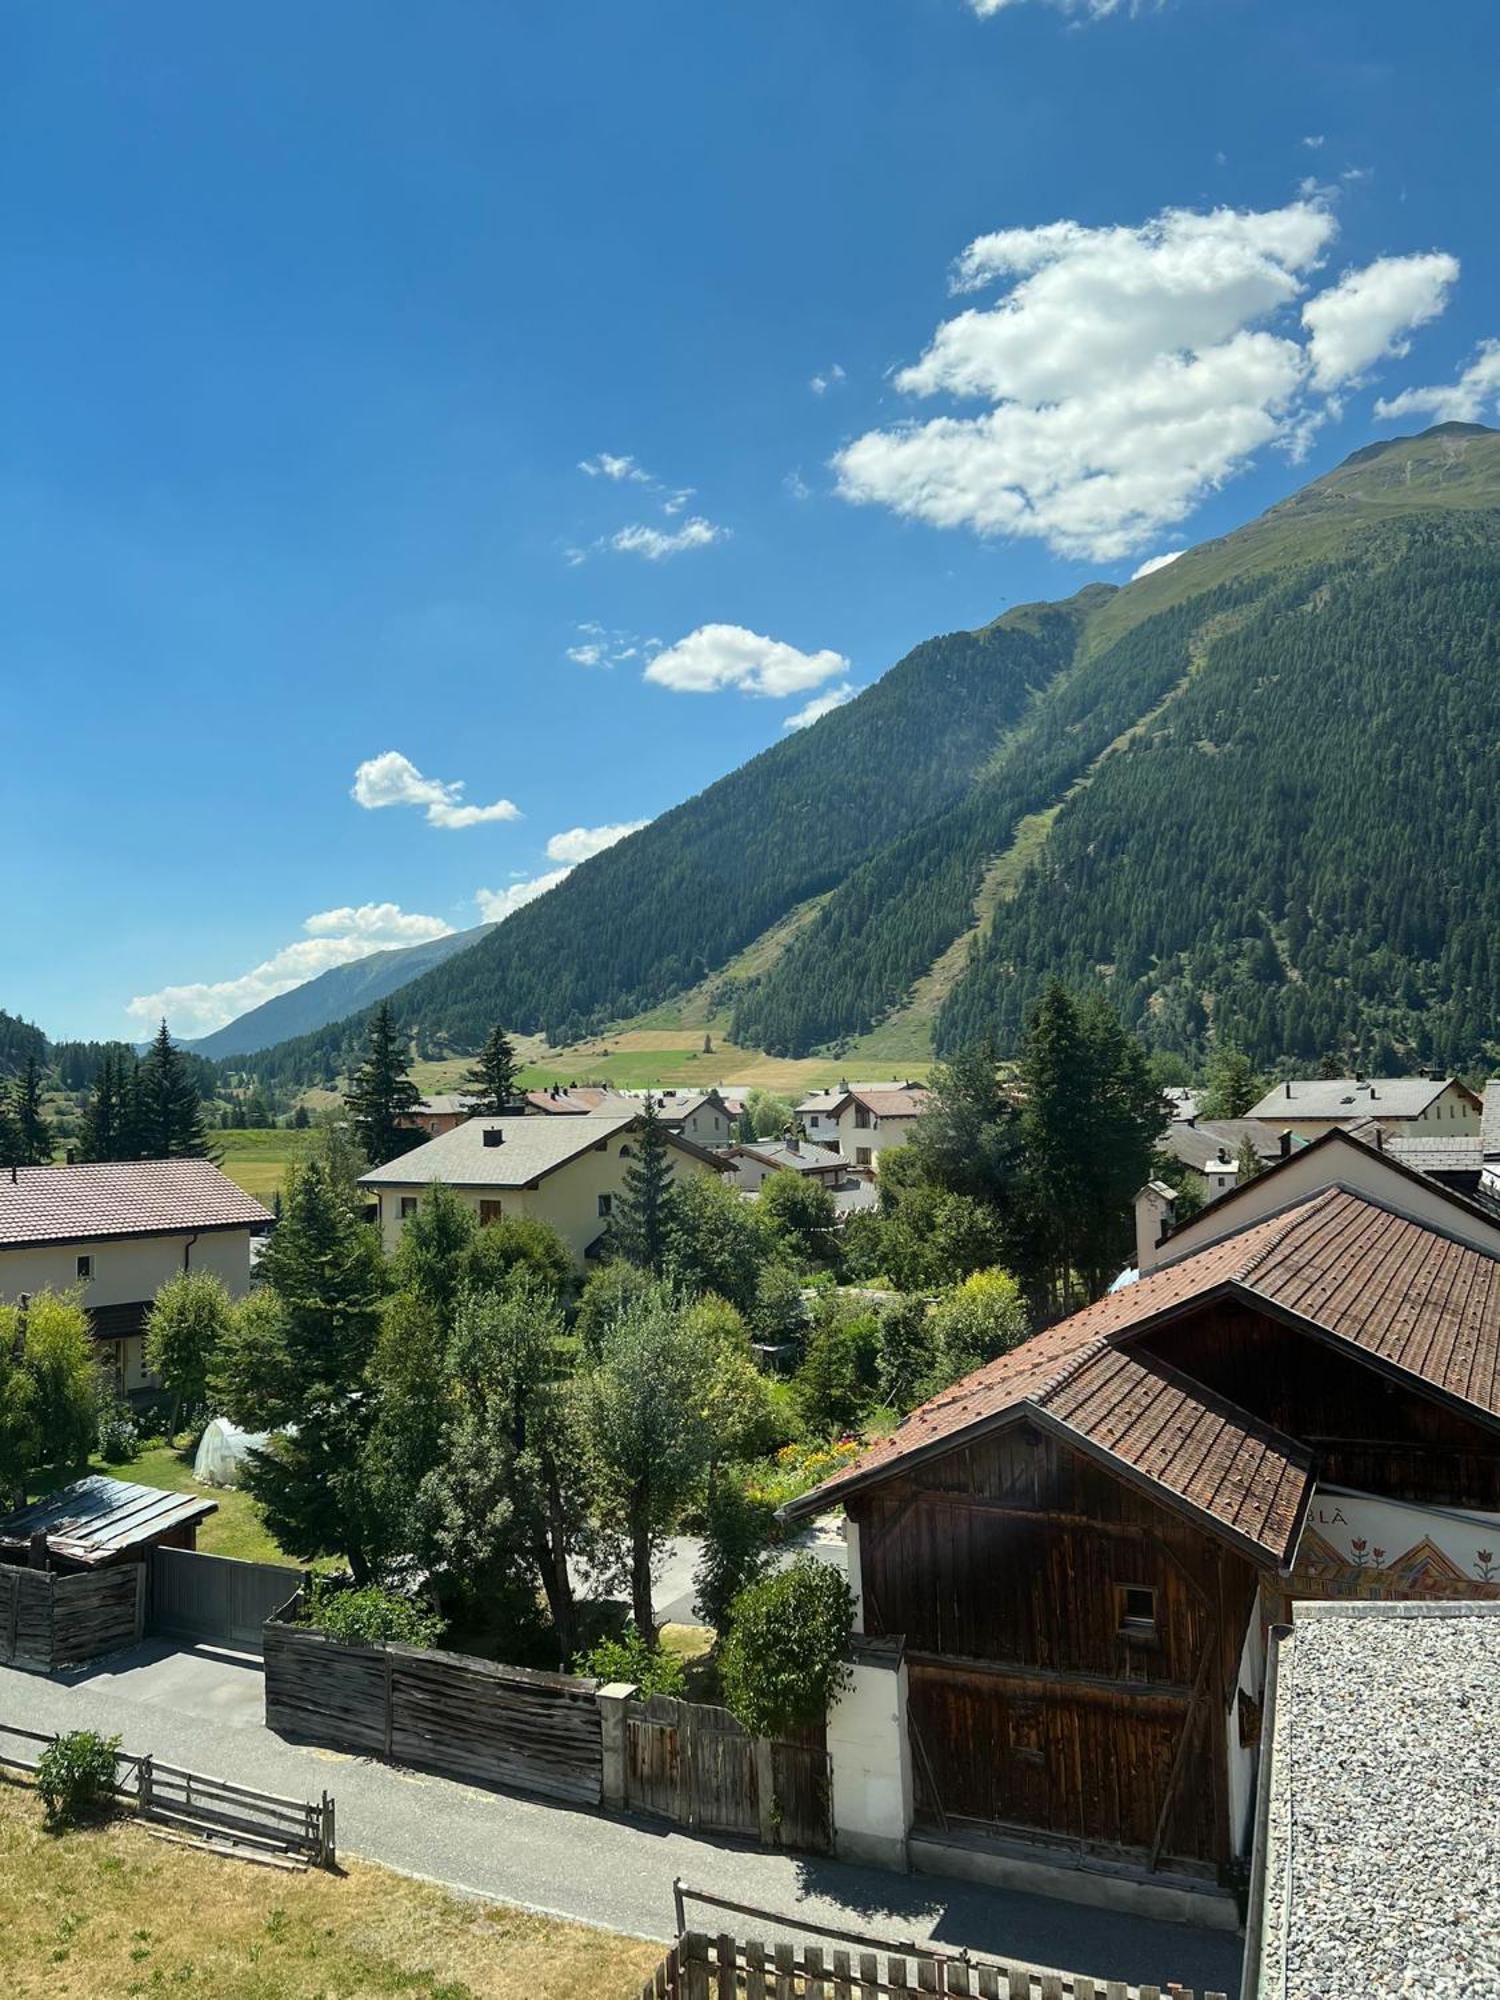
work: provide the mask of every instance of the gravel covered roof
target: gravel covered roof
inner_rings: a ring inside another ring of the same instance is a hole
[[[1408,1993],[1429,2000],[1500,2000],[1500,1603],[1298,1604],[1291,1635],[1278,1648],[1266,1818],[1257,1865],[1264,1881],[1262,1925],[1250,1927],[1248,1992],[1257,2000],[1371,2000]]]
[[[264,1229],[273,1221],[270,1212],[205,1159],[25,1167],[0,1173],[0,1249],[233,1228]]]

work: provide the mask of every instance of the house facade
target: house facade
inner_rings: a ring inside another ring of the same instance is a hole
[[[137,1398],[157,1386],[145,1364],[144,1345],[149,1308],[160,1285],[182,1270],[205,1270],[219,1277],[234,1298],[250,1289],[252,1236],[272,1227],[271,1213],[205,1160],[27,1167],[0,1174],[0,1301],[11,1303],[44,1290],[78,1292],[105,1360],[121,1392]]]
[[[1321,1186],[1292,1178],[1318,1149],[1308,1147],[1246,1188],[1281,1194],[1214,1239],[1184,1252],[936,1397],[824,1487],[783,1511],[807,1517],[841,1499],[862,1632],[903,1649],[904,1723],[895,1753],[909,1760],[907,1851],[927,1864],[1084,1895],[1094,1878],[1158,1897],[1165,1886],[1199,1900],[1207,1921],[1236,1921],[1224,1888],[1248,1855],[1268,1630],[1297,1600],[1500,1595],[1500,1250],[1439,1186],[1390,1168],[1379,1190],[1341,1185],[1327,1149]],[[1417,1187],[1412,1205],[1445,1204],[1439,1215],[1400,1213],[1390,1200]]]
[[[472,1116],[474,1100],[462,1094],[431,1094],[422,1099],[411,1112],[398,1120],[402,1126],[420,1130],[432,1138],[452,1130]]]
[[[779,1171],[790,1171],[835,1189],[850,1177],[850,1164],[842,1155],[797,1138],[789,1137],[781,1140],[772,1139],[738,1142],[725,1149],[725,1156],[732,1168],[738,1185],[747,1192],[757,1192],[768,1176]]]
[[[1317,1138],[1332,1129],[1371,1119],[1385,1134],[1407,1133],[1455,1138],[1480,1136],[1482,1116],[1482,1100],[1458,1079],[1353,1077],[1336,1079],[1295,1079],[1273,1087],[1250,1111],[1249,1117],[1306,1139]]]
[[[813,1143],[842,1154],[854,1167],[875,1170],[881,1152],[906,1143],[930,1095],[924,1087],[909,1080],[851,1084],[841,1081],[835,1090],[815,1093],[799,1103],[796,1113],[802,1135]]]
[[[387,1253],[395,1251],[403,1228],[435,1183],[449,1186],[473,1207],[481,1225],[504,1218],[531,1217],[550,1225],[567,1244],[579,1268],[603,1247],[637,1142],[641,1114],[632,1110],[553,1117],[476,1118],[364,1175],[359,1184],[376,1203],[377,1219]],[[666,1141],[674,1179],[728,1171],[723,1159],[669,1131]]]

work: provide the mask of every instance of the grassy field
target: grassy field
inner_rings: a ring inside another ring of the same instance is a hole
[[[310,1157],[317,1142],[317,1133],[313,1129],[234,1129],[210,1134],[215,1151],[222,1153],[221,1170],[245,1192],[268,1204],[274,1194],[284,1186],[288,1168]]]
[[[282,1551],[264,1527],[258,1504],[241,1489],[204,1486],[192,1479],[192,1453],[159,1443],[143,1449],[134,1459],[120,1463],[92,1460],[88,1471],[173,1492],[188,1492],[217,1501],[218,1511],[204,1520],[198,1529],[197,1546],[204,1553],[254,1561],[286,1563],[293,1560]]]
[[[29,1786],[0,1778],[0,1922],[7,1994],[17,2000],[114,2000],[119,1996],[194,1993],[225,2000],[366,2000],[399,1995],[408,2000],[628,2000],[661,1956],[660,1946],[500,1906],[466,1900],[371,1865],[351,1862],[343,1873],[290,1874],[162,1843],[130,1819],[54,1836],[43,1831],[41,1807]]]

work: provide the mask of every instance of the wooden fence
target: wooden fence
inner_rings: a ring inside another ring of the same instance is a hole
[[[140,1817],[178,1833],[238,1852],[332,1868],[336,1862],[335,1803],[326,1791],[317,1802],[295,1800],[235,1785],[156,1761],[152,1756],[116,1752],[115,1794]],[[0,1724],[0,1766],[35,1774],[41,1751],[57,1741],[56,1736]],[[12,1746],[36,1746],[36,1754],[14,1754]]]
[[[830,1787],[825,1732],[819,1728],[796,1740],[769,1741],[755,1737],[725,1708],[657,1695],[631,1701],[625,1709],[625,1802],[631,1809],[658,1814],[697,1830],[739,1835],[805,1851],[827,1851],[831,1844]]]
[[[305,1583],[305,1572],[286,1565],[250,1562],[183,1549],[156,1547],[148,1553],[147,1631],[192,1640],[218,1640],[235,1647],[258,1650],[266,1620],[288,1603]]]
[[[684,1932],[641,1988],[641,2000],[786,2000],[922,2000],[929,1995],[963,1996],[963,2000],[1194,2000],[1193,1990],[1177,1985],[1134,1985],[1031,1966],[864,1940],[830,1948],[783,1939],[772,1943],[690,1931]],[[1222,1993],[1208,1992],[1202,2000],[1226,2000]]]
[[[295,1599],[282,1616],[266,1625],[263,1637],[266,1724],[280,1734],[343,1750],[360,1752],[469,1783],[513,1788],[573,1804],[598,1805],[603,1793],[602,1731],[596,1680],[539,1673],[465,1656],[396,1645],[346,1646],[322,1632],[288,1622],[299,1603]]]
[[[72,1575],[9,1564],[0,1565],[0,1664],[40,1672],[80,1664],[135,1643],[143,1634],[146,1581],[145,1565],[132,1563]]]

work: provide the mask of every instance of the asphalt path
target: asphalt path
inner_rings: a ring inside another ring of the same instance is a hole
[[[817,1924],[1130,1980],[1237,1992],[1241,1945],[1233,1936],[928,1876],[903,1876],[822,1858],[790,1856],[690,1834],[644,1819],[618,1818],[491,1791],[286,1741],[263,1727],[260,1662],[253,1656],[151,1642],[110,1660],[47,1678],[0,1667],[0,1722],[44,1732],[85,1727],[121,1736],[123,1749],[226,1780],[299,1798],[336,1795],[339,1849],[477,1895],[659,1940],[673,1933],[672,1881],[783,1914],[796,1925]]]

